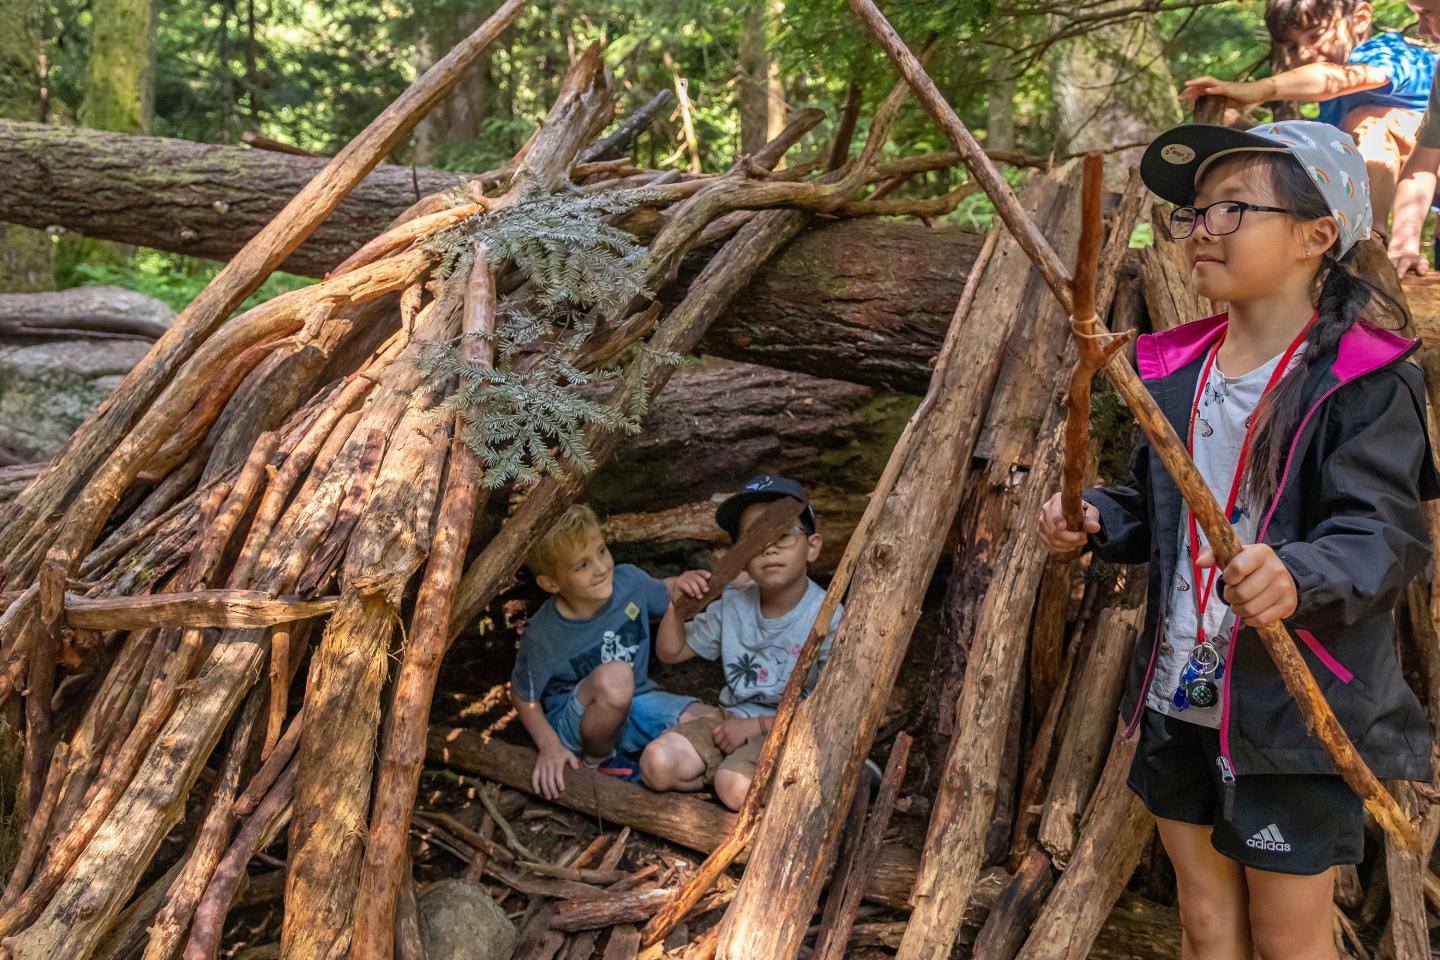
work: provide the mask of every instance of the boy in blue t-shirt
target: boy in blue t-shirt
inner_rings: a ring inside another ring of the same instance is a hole
[[[631,564],[614,565],[596,517],[587,506],[570,507],[533,549],[527,560],[540,587],[552,595],[525,625],[511,679],[511,701],[539,752],[531,779],[534,790],[552,801],[564,790],[564,770],[585,764],[608,775],[636,782],[639,778],[637,765],[631,758],[660,733],[702,711],[694,698],[665,693],[648,677],[652,620],[674,620],[673,599],[682,594],[700,598],[708,585],[709,573],[695,570],[661,582]]]
[[[1396,183],[1415,146],[1437,66],[1437,55],[1390,31],[1372,32],[1373,5],[1365,0],[1267,0],[1265,21],[1273,42],[1286,51],[1295,68],[1252,82],[1229,82],[1206,76],[1187,81],[1180,98],[1188,102],[1205,95],[1221,95],[1244,105],[1274,100],[1319,102],[1319,119],[1351,134],[1368,168],[1371,199],[1377,228],[1383,230],[1395,196]]]

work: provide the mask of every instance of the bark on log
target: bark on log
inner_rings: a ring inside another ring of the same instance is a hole
[[[702,352],[916,393],[924,392],[932,359],[981,241],[977,234],[911,223],[842,220],[806,232],[763,268],[702,341]],[[56,224],[100,236],[200,256],[225,258],[233,254],[325,162],[244,149],[0,120],[0,163],[8,172],[0,184],[0,219],[43,226]],[[379,234],[416,199],[409,168],[379,166],[281,268],[316,277],[336,266],[365,240]],[[460,174],[417,170],[422,195],[459,183]]]
[[[749,868],[721,928],[719,955],[728,959],[788,957],[798,950],[824,878],[817,871],[788,870],[786,864],[827,862],[834,849],[841,821],[898,670],[925,591],[962,495],[952,478],[955,463],[968,463],[1011,327],[1022,314],[1031,273],[1013,267],[1019,251],[1009,237],[1003,238],[979,282],[973,314],[987,319],[966,329],[964,316],[955,318],[937,364],[936,403],[917,428],[915,445],[877,524],[873,541],[858,565],[845,615],[816,689],[798,710],[775,777],[777,787],[755,836]],[[869,683],[857,691],[853,679],[867,676]]]
[[[1021,948],[1029,928],[1055,884],[1055,871],[1046,852],[1038,846],[1031,846],[1016,872],[996,899],[973,946],[973,955],[991,960],[1012,960]]]
[[[1153,818],[1125,783],[1138,739],[1125,740],[1117,730],[1100,782],[1084,822],[1072,861],[1056,885],[1019,956],[1019,960],[1082,960],[1090,955],[1090,950],[1113,906],[1127,884],[1154,829]]]
[[[1068,865],[1080,820],[1100,774],[1111,739],[1129,656],[1143,620],[1146,578],[1134,571],[1124,575],[1113,599],[1096,616],[1092,635],[1084,639],[1077,655],[1077,675],[1072,678],[1054,771],[1051,775],[1049,791],[1039,830],[1039,842],[1050,854],[1057,868],[1064,870]]]
[[[1056,398],[1056,372],[1063,368],[1070,337],[1059,306],[1039,297],[1030,301],[1004,355],[976,451],[987,450],[989,462],[967,471],[957,527],[959,532],[946,589],[925,704],[925,747],[932,777],[939,773],[960,720],[955,707],[960,698],[973,637],[980,637],[976,625],[998,561],[1012,539],[1017,522],[1015,513],[1022,483],[1034,459],[1039,427]],[[1072,245],[1079,225],[1065,203],[1073,194],[1079,178],[1072,174],[1066,187],[1055,181],[1040,182],[1031,188],[1031,200],[1041,222],[1058,231],[1057,240]],[[1014,613],[1029,619],[1030,609]]]
[[[736,816],[715,804],[684,794],[659,794],[584,770],[566,772],[566,788],[557,802],[589,816],[600,816],[696,851],[707,852],[728,835]],[[496,740],[486,741],[482,735],[465,729],[433,727],[429,733],[428,761],[472,772],[518,790],[530,791],[535,751]],[[866,897],[891,907],[905,907],[916,861],[914,851],[889,843],[882,847]]]

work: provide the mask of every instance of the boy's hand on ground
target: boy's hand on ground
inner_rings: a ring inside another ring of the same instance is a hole
[[[749,739],[763,732],[761,721],[757,718],[731,717],[712,728],[712,735],[715,745],[726,755],[733,753]]]
[[[1084,532],[1069,531],[1064,521],[1060,493],[1056,493],[1043,505],[1037,525],[1037,531],[1042,541],[1052,553],[1061,554],[1069,553],[1081,548],[1087,543],[1087,534],[1100,532],[1101,527],[1097,508],[1087,502],[1082,501],[1084,520]]]
[[[532,774],[532,786],[534,791],[548,800],[555,801],[564,790],[564,772],[566,768],[577,769],[582,765],[579,758],[572,752],[558,743],[540,750]]]
[[[670,589],[672,600],[678,600],[682,595],[697,599],[703,598],[708,588],[711,574],[707,571],[699,570],[689,570],[677,576],[668,579],[667,584]]]
[[[1246,105],[1261,102],[1269,98],[1264,81],[1250,82],[1223,81],[1209,76],[1203,76],[1187,81],[1179,96],[1181,101],[1188,104],[1194,102],[1203,96],[1221,96]]]
[[[1287,618],[1295,612],[1298,604],[1298,593],[1293,577],[1273,548],[1266,544],[1251,544],[1243,547],[1241,552],[1220,572],[1225,584],[1224,598],[1231,610],[1249,626],[1258,627]],[[1203,569],[1215,567],[1216,560],[1212,547],[1206,546],[1200,553],[1197,564]]]

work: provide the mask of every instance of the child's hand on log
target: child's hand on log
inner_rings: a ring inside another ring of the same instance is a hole
[[[672,601],[677,600],[684,595],[698,600],[703,597],[708,589],[711,574],[707,571],[701,570],[689,570],[675,577],[667,578],[665,582],[670,590]]]
[[[1101,527],[1097,508],[1082,500],[1084,520],[1083,531],[1072,531],[1068,529],[1063,516],[1060,493],[1056,493],[1043,505],[1037,525],[1037,532],[1048,549],[1054,554],[1068,554],[1085,546],[1088,534],[1100,532]]]
[[[542,748],[539,753],[532,774],[532,786],[534,791],[550,801],[556,800],[564,790],[565,768],[578,769],[581,765],[579,758],[557,741],[553,744]]]
[[[712,728],[712,735],[715,745],[726,755],[733,753],[749,739],[764,732],[763,724],[760,718],[731,717]]]
[[[1224,583],[1224,600],[1233,612],[1249,626],[1258,627],[1287,618],[1295,612],[1298,604],[1297,589],[1292,575],[1273,549],[1264,543],[1242,546],[1241,552],[1220,572]],[[1212,548],[1206,545],[1199,554],[1198,564],[1203,570],[1216,566],[1216,558]]]

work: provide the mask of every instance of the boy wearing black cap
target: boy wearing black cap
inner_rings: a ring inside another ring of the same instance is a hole
[[[808,577],[808,565],[818,557],[823,544],[803,486],[787,478],[769,475],[756,478],[717,507],[716,520],[735,542],[769,503],[787,496],[805,504],[794,528],[780,536],[745,567],[753,583],[729,587],[716,602],[686,625],[667,619],[656,634],[655,651],[661,662],[676,663],[698,656],[722,662],[726,684],[719,697],[720,707],[707,716],[686,720],[652,742],[640,757],[643,781],[654,790],[698,791],[711,782],[719,799],[729,808],[738,810],[753,778],[757,758],[794,665],[820,609],[826,591]],[[837,609],[821,651],[820,662],[825,660],[842,612]],[[805,684],[808,692],[818,678],[818,664]]]

